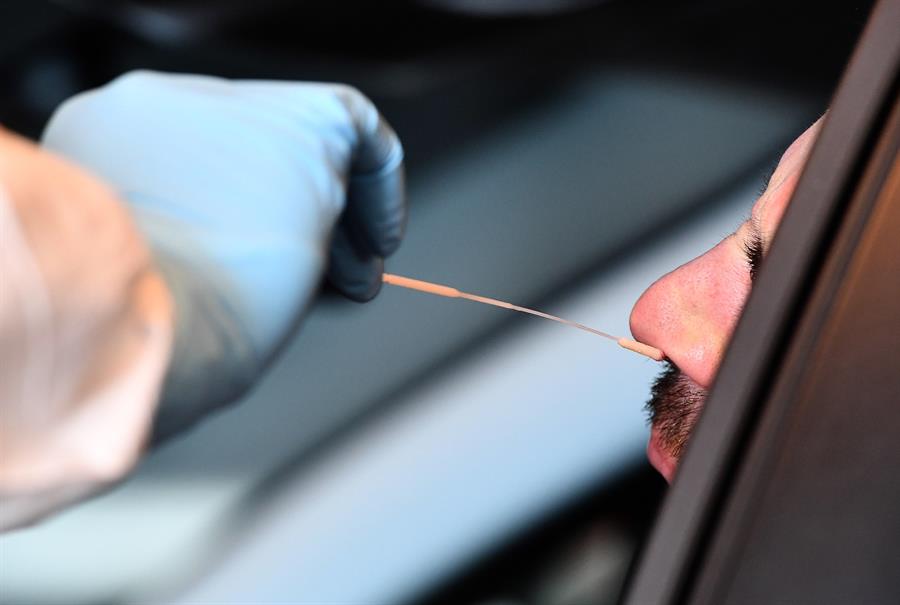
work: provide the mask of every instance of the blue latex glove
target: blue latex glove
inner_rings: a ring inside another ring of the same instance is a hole
[[[141,72],[126,74],[106,86],[71,98],[56,111],[44,134],[42,144],[103,178],[128,202],[141,232],[146,236],[176,301],[175,347],[157,423],[157,437],[182,429],[211,409],[239,397],[249,388],[291,333],[317,289],[326,266],[330,281],[347,296],[364,302],[379,292],[383,259],[398,247],[405,227],[406,211],[401,144],[370,101],[353,88],[340,85],[262,81],[230,81],[209,77]]]

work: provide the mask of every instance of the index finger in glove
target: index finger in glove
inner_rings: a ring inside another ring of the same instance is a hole
[[[342,88],[341,97],[351,115],[358,137],[351,164],[346,209],[347,219],[356,241],[366,247],[374,255],[384,257],[396,251],[404,234],[407,217],[407,206],[402,146],[396,134],[369,99],[353,88]]]

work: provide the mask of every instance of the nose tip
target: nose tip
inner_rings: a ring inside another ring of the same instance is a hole
[[[720,360],[749,289],[749,277],[739,277],[727,268],[741,262],[730,260],[730,249],[721,244],[701,256],[679,267],[656,281],[636,301],[629,318],[630,328],[635,339],[662,350],[673,363],[701,387],[708,388],[713,380]]]
[[[628,319],[634,339],[662,350],[666,357],[688,376],[702,387],[709,387],[715,372],[716,364],[714,359],[719,338],[709,319],[708,313],[704,312],[702,302],[699,306],[691,299],[692,293],[683,291],[684,270],[681,268],[655,281],[637,300]]]
[[[643,343],[665,350],[661,345],[660,322],[659,318],[662,314],[660,298],[658,292],[660,280],[650,286],[636,301],[629,316],[629,327],[634,338]]]
[[[642,336],[642,328],[643,322],[641,321],[642,315],[640,311],[642,307],[642,300],[644,299],[644,295],[642,294],[635,303],[631,311],[629,318],[629,326],[632,336],[637,340],[641,342],[645,342]]]

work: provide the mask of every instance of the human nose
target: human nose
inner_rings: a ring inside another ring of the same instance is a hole
[[[661,349],[671,361],[700,386],[708,388],[713,380],[724,350],[749,289],[749,278],[735,268],[729,257],[730,252],[727,239],[711,250],[660,278],[647,289],[634,305],[630,318],[630,326],[635,339]]]

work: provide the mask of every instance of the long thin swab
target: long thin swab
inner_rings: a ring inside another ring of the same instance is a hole
[[[662,361],[666,357],[662,351],[654,347],[627,338],[614,336],[579,323],[563,319],[559,317],[499,300],[467,293],[451,287],[391,274],[383,273],[383,279],[384,283],[446,297],[455,298],[462,298],[481,303],[526,313],[554,321],[580,329],[614,341],[624,348],[658,361]]]

